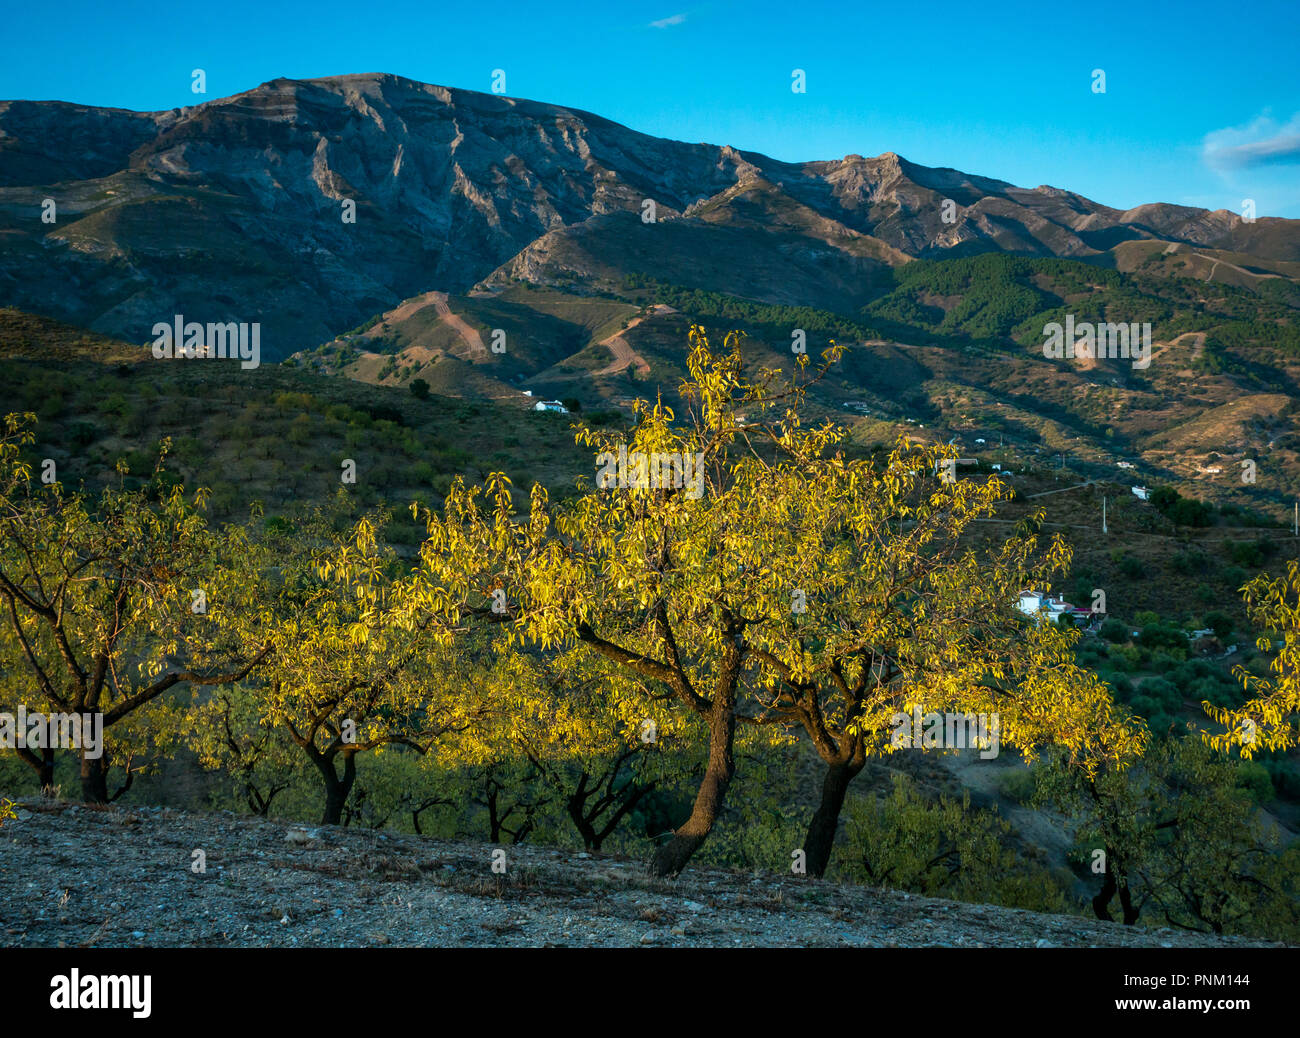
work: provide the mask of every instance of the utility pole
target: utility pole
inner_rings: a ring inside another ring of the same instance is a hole
[[[1106,503],[1106,498],[1104,494],[1103,499],[1103,515],[1102,530],[1103,534],[1107,534]]]

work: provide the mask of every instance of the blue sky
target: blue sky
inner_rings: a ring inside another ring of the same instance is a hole
[[[269,79],[383,71],[450,86],[489,91],[493,69],[505,70],[507,93],[593,111],[642,131],[678,139],[726,144],[795,161],[894,151],[918,163],[953,167],[1029,186],[1052,183],[1120,208],[1159,200],[1240,211],[1243,198],[1254,198],[1258,215],[1300,217],[1300,9],[1297,0],[1071,2],[1002,0],[995,4],[666,1],[544,5],[498,1],[450,6],[426,0],[380,4],[231,2],[220,4],[92,3],[75,0],[52,13],[38,4],[9,8],[0,53],[0,98],[56,99],[150,111],[193,104],[190,70],[204,68],[209,99],[243,91]],[[807,93],[791,92],[791,74],[805,69]],[[1105,94],[1092,91],[1094,68],[1106,72]]]

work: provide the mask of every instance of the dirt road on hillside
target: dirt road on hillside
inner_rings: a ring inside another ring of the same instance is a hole
[[[639,374],[644,377],[650,375],[651,370],[647,361],[635,351],[623,336],[627,332],[649,318],[657,315],[678,312],[665,304],[655,304],[650,313],[632,319],[624,330],[601,341],[600,345],[609,348],[614,357],[614,362],[592,374],[596,376],[615,374],[624,370],[630,366],[636,365]]]
[[[380,330],[384,325],[406,320],[430,306],[434,308],[439,319],[453,329],[468,347],[472,357],[486,357],[490,352],[477,331],[460,317],[451,311],[448,302],[448,296],[446,292],[431,291],[406,301],[401,306],[383,315],[383,320],[366,333],[366,337],[376,337],[383,334]]]

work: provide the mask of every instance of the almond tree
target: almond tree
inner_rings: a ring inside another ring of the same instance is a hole
[[[1086,702],[1075,726],[1082,736],[1069,746],[1054,746],[1034,773],[1036,786],[1032,802],[1040,806],[1050,805],[1081,821],[1081,828],[1094,843],[1090,864],[1102,878],[1091,903],[1098,920],[1111,921],[1110,904],[1118,896],[1124,924],[1133,924],[1141,913],[1140,894],[1135,890],[1141,862],[1148,851],[1149,833],[1141,816],[1152,782],[1143,758],[1152,752],[1150,733],[1145,723],[1107,695],[1098,694]],[[1088,672],[1086,679],[1103,688],[1099,678]]]
[[[529,515],[516,519],[508,479],[492,474],[483,490],[454,484],[440,515],[425,511],[428,537],[421,550],[424,573],[432,586],[457,594],[465,609],[507,623],[512,638],[553,649],[580,644],[654,686],[658,694],[706,721],[707,759],[691,815],[655,853],[651,867],[660,876],[679,872],[708,835],[720,813],[735,771],[734,745],[741,683],[750,650],[750,631],[765,619],[745,612],[763,550],[753,533],[780,503],[766,501],[757,487],[731,475],[750,445],[736,418],[738,402],[773,403],[766,387],[777,375],[771,371],[752,387],[743,377],[736,340],[729,355],[714,357],[701,329],[693,329],[686,396],[698,405],[691,421],[679,427],[667,407],[641,408],[639,425],[630,443],[600,442],[591,431],[579,431],[579,440],[602,447],[598,461],[606,471],[621,447],[633,458],[653,459],[655,474],[632,472],[629,486],[602,486],[552,515],[545,489],[534,485]],[[659,472],[660,460],[677,458],[675,471]]]
[[[981,546],[975,544],[976,523],[991,517],[1010,489],[998,479],[959,478],[951,450],[901,443],[882,461],[847,459],[829,434],[820,456],[806,455],[787,465],[745,461],[736,476],[767,490],[766,499],[782,505],[753,536],[764,547],[742,614],[768,618],[747,631],[763,720],[801,726],[825,765],[819,801],[804,842],[808,874],[821,876],[828,864],[847,790],[872,755],[901,750],[896,732],[911,730],[913,715],[957,718],[960,745],[970,748],[977,717],[997,726],[997,742],[1031,755],[1043,744],[1058,744],[1077,754],[1089,739],[1090,726],[1111,697],[1108,689],[1072,663],[1075,632],[1035,624],[1012,606],[1022,588],[1046,586],[1068,566],[1069,550],[1058,538],[1043,547],[1031,532]],[[1114,754],[1121,759],[1131,747],[1117,744]]]
[[[260,700],[237,684],[193,705],[183,723],[188,743],[206,769],[223,774],[232,781],[251,812],[264,817],[268,815],[275,800],[294,785],[303,757],[280,728],[263,725]]]
[[[1246,791],[1238,787],[1236,763],[1194,737],[1172,735],[1149,740],[1143,751],[1124,772],[1103,764],[1091,775],[1053,753],[1037,774],[1036,802],[1062,810],[1077,825],[1077,839],[1101,880],[1091,904],[1097,919],[1114,922],[1110,906],[1117,896],[1125,926],[1155,913],[1164,925],[1210,933],[1249,933],[1289,940],[1295,938],[1300,920],[1300,847],[1280,850],[1278,825],[1259,811]],[[1130,718],[1126,723],[1140,728],[1141,722]]]
[[[1210,745],[1221,750],[1237,749],[1248,760],[1258,751],[1283,750],[1300,744],[1300,562],[1290,561],[1285,576],[1274,578],[1261,574],[1242,588],[1248,615],[1252,623],[1263,632],[1256,641],[1260,651],[1271,651],[1280,638],[1280,647],[1270,665],[1271,677],[1254,675],[1241,666],[1234,668],[1234,674],[1242,683],[1249,700],[1238,708],[1219,708],[1206,701],[1202,706],[1211,718],[1225,726],[1224,732],[1204,736]]]
[[[682,736],[676,731],[677,715],[655,701],[643,678],[607,663],[581,645],[553,659],[520,652],[505,657],[494,679],[518,694],[508,750],[525,755],[535,773],[551,788],[589,851],[598,851],[619,825],[652,791],[679,774],[684,755],[674,751]]]
[[[578,440],[598,447],[597,471],[605,484],[554,510],[543,488],[533,487],[528,515],[516,517],[508,479],[494,475],[483,489],[454,486],[441,516],[426,513],[428,536],[421,555],[432,585],[461,595],[466,609],[498,618],[516,639],[554,648],[580,644],[650,684],[664,700],[705,720],[707,759],[691,815],[656,852],[651,866],[657,874],[678,873],[712,830],[734,775],[736,725],[803,726],[828,767],[822,802],[809,836],[812,869],[824,869],[847,784],[884,741],[895,712],[911,704],[1006,712],[1005,738],[1024,747],[1055,736],[1071,738],[1069,705],[1099,693],[1064,668],[1066,636],[1033,629],[1010,614],[1019,584],[1063,566],[1066,549],[1057,541],[1034,563],[1036,542],[1029,533],[985,557],[958,546],[958,538],[1004,494],[1000,483],[937,482],[932,474],[952,452],[901,444],[883,464],[846,455],[841,430],[829,423],[806,429],[800,420],[806,362],[791,380],[769,368],[747,377],[735,336],[715,355],[699,328],[692,330],[683,420],[662,404],[643,406],[629,443],[581,429]],[[628,467],[611,482],[611,460],[627,457]],[[651,460],[644,473],[632,464],[639,456]]]
[[[34,416],[10,414],[0,435],[0,661],[4,664],[0,687],[7,705],[22,704],[60,714],[101,714],[106,746],[97,758],[83,740],[79,748],[82,797],[89,802],[109,801],[108,776],[113,762],[123,765],[126,779],[114,798],[127,789],[138,769],[132,761],[151,737],[151,725],[137,722],[158,715],[169,692],[241,680],[270,657],[271,647],[242,619],[251,607],[240,563],[244,547],[239,531],[210,529],[202,514],[205,490],[187,499],[181,486],[161,490],[158,480],[137,491],[110,485],[97,499],[84,492],[67,492],[60,483],[36,483],[22,450],[35,443]],[[46,787],[53,782],[55,752],[18,751]],[[116,738],[131,727],[131,737]]]
[[[276,650],[252,681],[223,692],[226,697],[251,697],[252,703],[234,711],[246,718],[244,734],[235,743],[247,746],[249,723],[278,728],[320,776],[323,799],[322,824],[339,824],[356,779],[359,756],[401,746],[420,755],[455,745],[466,755],[497,712],[492,689],[480,687],[483,674],[465,628],[458,627],[455,609],[442,609],[426,584],[416,590],[410,570],[380,538],[381,524],[375,516],[361,519],[344,536],[333,533],[332,517],[325,509],[286,530],[266,531],[255,541],[257,593],[262,613],[245,618],[249,626],[269,630]],[[215,759],[232,759],[228,747],[209,733],[205,742]]]

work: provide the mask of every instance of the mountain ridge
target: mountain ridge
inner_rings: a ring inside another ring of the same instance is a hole
[[[1245,253],[1265,260],[1300,261],[1300,221],[1265,218],[1248,225],[1232,214],[1152,202],[1122,212],[1057,187],[1020,188],[998,179],[913,163],[895,153],[793,163],[733,147],[656,138],[578,108],[423,83],[384,72],[296,80],[283,78],[197,105],[146,114],[63,102],[0,101],[0,302],[143,342],[154,322],[180,312],[217,320],[260,320],[264,350],[272,360],[330,339],[368,317],[430,290],[465,292],[511,265],[537,267],[537,246],[549,235],[572,240],[583,225],[620,213],[641,217],[652,200],[656,225],[687,224],[693,229],[641,274],[662,277],[681,257],[707,277],[714,250],[734,257],[733,281],[759,301],[789,302],[793,284],[811,305],[848,313],[870,301],[885,269],[911,260],[994,252],[1109,260],[1108,250],[1125,241],[1152,239]],[[624,219],[596,251],[621,255],[640,224]],[[47,197],[58,207],[54,225],[40,222]],[[355,223],[344,223],[342,208],[355,202]]]

